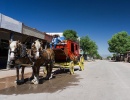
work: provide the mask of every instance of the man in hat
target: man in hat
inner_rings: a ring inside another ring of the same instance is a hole
[[[53,38],[51,44],[50,42],[50,47],[51,49],[53,44],[55,49],[57,44],[57,43],[62,42],[62,41],[59,36],[60,35],[57,34],[53,35]]]

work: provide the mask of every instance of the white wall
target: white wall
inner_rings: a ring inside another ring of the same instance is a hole
[[[63,36],[63,32],[56,32],[48,33],[48,32],[45,34],[53,35],[58,34],[61,38]]]

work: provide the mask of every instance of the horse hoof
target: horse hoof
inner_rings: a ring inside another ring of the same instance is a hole
[[[31,83],[36,84],[40,83],[34,79],[31,81]]]
[[[35,82],[34,78],[32,81],[31,79],[31,83],[34,83]]]
[[[24,81],[24,79],[20,80],[21,83],[25,82]]]
[[[50,77],[46,77],[45,80],[50,80],[52,78]]]
[[[22,81],[19,80],[15,80],[14,83],[20,83]]]
[[[45,80],[49,80],[49,77],[45,77]]]
[[[47,76],[46,75],[45,80],[49,80],[53,78],[53,75],[49,76]]]
[[[34,81],[34,84],[38,84],[37,80],[35,83]]]
[[[18,85],[22,84],[21,83],[21,81],[19,80],[15,80],[14,83]]]

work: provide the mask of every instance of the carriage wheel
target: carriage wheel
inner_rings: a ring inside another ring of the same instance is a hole
[[[82,56],[81,55],[79,63],[80,71],[84,70],[84,57]]]
[[[47,70],[45,66],[43,68],[43,77],[46,77],[47,75]]]
[[[69,64],[69,66],[70,74],[74,74],[74,62],[72,60]]]

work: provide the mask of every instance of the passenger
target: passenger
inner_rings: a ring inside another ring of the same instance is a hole
[[[54,36],[53,34],[53,38],[51,44],[50,42],[50,47],[51,49],[53,44],[55,49],[56,47],[56,46],[59,42],[63,42],[62,41],[59,36],[60,35],[56,34]]]

